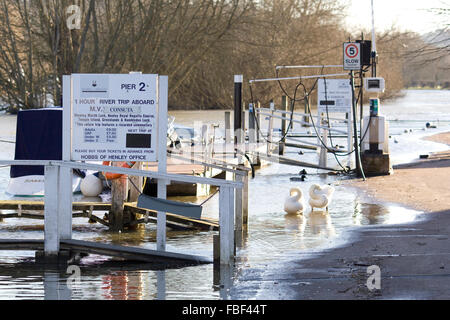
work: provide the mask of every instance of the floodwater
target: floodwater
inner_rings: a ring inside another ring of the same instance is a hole
[[[274,263],[282,263],[305,258],[321,250],[341,245],[349,241],[350,229],[363,225],[392,224],[413,221],[420,212],[389,204],[375,202],[352,189],[340,185],[341,176],[329,176],[312,169],[306,169],[308,174],[305,182],[290,181],[302,168],[273,164],[257,171],[256,177],[249,182],[249,222],[248,231],[237,251],[235,267],[217,272],[212,265],[206,265],[163,270],[149,270],[148,265],[128,264],[102,256],[92,255],[82,259],[80,263],[80,278],[73,278],[66,268],[43,270],[41,266],[34,264],[34,252],[24,251],[0,251],[0,299],[206,299],[227,299],[231,288],[239,285],[242,270],[263,268]],[[390,122],[390,152],[394,163],[413,161],[421,154],[444,150],[447,146],[422,140],[420,138],[450,129],[450,91],[424,91],[407,91],[404,98],[382,104],[381,111]],[[284,199],[288,196],[290,188],[299,187],[306,194],[312,183],[333,184],[336,189],[328,216],[305,211],[305,218],[286,216],[283,210]],[[152,224],[140,230],[118,234],[109,233],[106,227],[87,223],[86,219],[74,219],[73,239],[77,239],[150,248],[155,248],[156,231]],[[167,250],[212,257],[213,232],[179,232],[169,231],[167,242]],[[43,222],[15,219],[10,219],[0,222],[0,238],[43,239]],[[14,155],[14,144],[4,142],[15,140],[15,117],[3,114],[0,118],[0,159],[12,159]],[[186,112],[171,112],[176,118],[176,123],[191,126],[200,119],[207,123],[217,123],[224,127],[224,111],[190,111]],[[317,162],[318,153],[309,151],[300,156],[297,149],[287,149],[287,156],[302,161]],[[218,218],[218,197],[216,196],[204,204],[203,212],[206,217]],[[0,168],[0,199],[10,198],[5,192],[9,177],[9,168]],[[177,200],[202,203],[207,197],[184,197]],[[437,125],[438,129],[422,130],[429,121]],[[335,158],[329,155],[328,165],[336,166]],[[335,143],[345,145],[345,140],[337,138]],[[295,127],[294,132],[301,132],[305,129]]]

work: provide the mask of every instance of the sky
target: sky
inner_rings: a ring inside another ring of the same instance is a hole
[[[375,27],[377,31],[381,31],[395,25],[402,31],[409,30],[421,33],[426,33],[438,29],[443,23],[443,19],[428,11],[433,8],[450,8],[450,0],[374,0]],[[361,27],[367,29],[371,29],[371,0],[348,0],[350,4],[348,11],[348,16],[347,23],[349,27],[354,27],[358,32]],[[450,19],[448,15],[446,19]],[[446,21],[447,25],[450,21]]]

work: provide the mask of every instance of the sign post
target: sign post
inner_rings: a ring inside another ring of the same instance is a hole
[[[156,161],[157,137],[157,128],[158,89],[158,75],[126,74],[73,74],[72,79],[72,146],[71,159],[81,161]]]
[[[97,162],[104,161],[125,162],[130,167],[137,162],[151,162],[158,161],[160,169],[166,167],[166,150],[161,147],[166,145],[167,123],[167,77],[160,77],[154,74],[129,73],[131,74],[75,74],[63,77],[64,101],[63,117],[64,121],[63,156],[63,161],[90,161]],[[64,207],[64,217],[61,221],[60,233],[64,234],[61,238],[71,238],[71,204],[70,208],[70,220],[68,210],[69,205],[63,205],[67,201],[61,201],[60,207]],[[165,231],[158,238],[159,248],[165,248]],[[158,226],[165,225],[165,219],[161,213],[161,222],[158,215]],[[67,172],[59,178],[67,181]],[[161,94],[160,79],[165,83]],[[165,183],[158,195],[163,196]],[[64,199],[71,200],[71,189],[70,196],[65,194]],[[160,110],[160,101],[164,102],[163,110]],[[61,181],[61,187],[69,184]],[[163,135],[158,128],[165,130]],[[114,227],[119,230],[124,226]],[[69,192],[67,188],[64,194]]]
[[[345,113],[347,116],[347,139],[348,153],[353,149],[352,145],[352,100],[353,98],[351,85],[349,79],[320,79],[318,83],[318,123],[322,124],[322,113]],[[320,134],[319,137],[322,136],[320,128],[319,130]]]

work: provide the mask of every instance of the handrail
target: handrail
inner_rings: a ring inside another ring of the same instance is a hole
[[[180,160],[191,161],[194,163],[202,165],[208,167],[216,169],[218,169],[240,175],[248,175],[248,171],[252,170],[248,168],[245,168],[249,170],[236,170],[224,167],[219,165],[213,164],[198,160],[199,159],[193,158],[184,157],[181,155],[172,153],[169,157],[170,158],[176,159]]]
[[[57,166],[75,169],[83,169],[99,171],[104,171],[128,175],[149,177],[159,180],[176,181],[181,182],[194,183],[207,184],[215,186],[231,187],[241,189],[244,183],[220,179],[191,176],[164,173],[120,167],[108,166],[86,163],[82,163],[70,161],[29,160],[0,160],[0,165],[7,165],[28,166],[32,165],[49,166]]]
[[[314,75],[315,76],[298,76],[292,77],[276,78],[256,79],[249,80],[250,84],[258,82],[280,81],[293,80],[312,79],[318,78],[333,77],[344,76],[348,76],[348,74],[346,73],[338,73],[336,74]]]
[[[347,134],[347,132],[345,131],[333,128],[331,128],[319,125],[316,125],[317,128],[319,128],[328,130],[333,131],[344,134]],[[291,121],[291,119],[284,117],[274,115],[262,112],[259,114],[283,120]],[[293,119],[292,122],[294,123],[298,123],[304,125],[308,125],[310,128],[313,125],[304,121],[296,120]]]
[[[279,110],[272,110],[269,108],[257,108],[256,107],[255,112],[260,113],[262,113],[262,111],[272,111],[278,113],[287,114],[291,114],[301,116],[312,116],[308,113],[303,113],[287,111]],[[340,118],[329,117],[330,120],[334,120],[334,121],[347,123],[350,120],[346,119]]]

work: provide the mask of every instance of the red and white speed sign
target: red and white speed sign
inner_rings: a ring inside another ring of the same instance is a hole
[[[361,67],[360,45],[360,43],[355,43],[351,42],[349,43],[344,43],[344,52],[343,56],[344,64],[343,62],[344,68],[344,70],[359,70]]]

